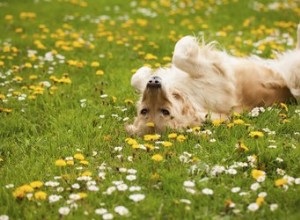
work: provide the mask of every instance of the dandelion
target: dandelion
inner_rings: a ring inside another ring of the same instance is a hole
[[[58,214],[65,216],[69,214],[70,212],[70,208],[68,207],[62,207],[60,208],[59,208],[58,212],[60,213]]]
[[[256,204],[259,206],[261,206],[264,202],[264,197],[260,197],[260,195],[256,200]]]
[[[137,202],[141,201],[145,199],[145,195],[143,194],[133,194],[129,196],[129,199],[135,202]]]
[[[153,134],[155,135],[144,135],[144,140],[147,141],[154,141],[159,140],[161,136],[157,134]]]
[[[286,111],[288,111],[288,108],[286,104],[284,103],[280,103],[280,107]]]
[[[212,121],[212,123],[215,127],[219,126],[226,121],[223,119],[216,119]]]
[[[289,181],[285,178],[283,178],[275,180],[275,186],[280,187],[281,187],[285,186],[288,182]]]
[[[176,139],[178,140],[176,141],[183,142],[186,140],[186,137],[183,135],[178,135]]]
[[[150,53],[147,53],[144,58],[146,60],[156,60],[157,58],[158,57]]]
[[[32,188],[39,188],[43,186],[45,184],[43,182],[39,181],[33,181],[35,182],[31,182],[30,185]]]
[[[257,138],[262,137],[264,136],[263,132],[257,131],[253,131],[249,133],[249,136],[253,138]]]
[[[129,211],[126,207],[122,206],[118,206],[114,208],[114,211],[120,215],[123,216],[125,216],[129,214]]]
[[[236,146],[238,150],[245,152],[249,151],[249,149],[244,143],[240,142],[236,145]]]
[[[168,136],[168,138],[172,139],[176,139],[177,138],[177,134],[175,133],[170,133]]]
[[[156,154],[152,156],[151,159],[157,162],[161,162],[163,160],[163,156],[159,154]]]
[[[171,142],[165,141],[161,143],[163,144],[162,145],[165,147],[171,147],[173,144]]]
[[[265,172],[261,170],[253,169],[251,172],[252,177],[259,182],[263,182],[265,180],[266,174]]]
[[[34,198],[37,200],[46,200],[47,196],[47,193],[46,193],[42,191],[39,191],[34,194]]]
[[[104,75],[104,71],[102,70],[97,70],[96,73],[96,75],[100,75],[100,76]]]
[[[84,155],[80,153],[76,153],[74,156],[75,159],[80,160],[84,160],[85,159]]]
[[[100,65],[100,63],[96,61],[95,61],[91,63],[91,67],[99,67]]]
[[[68,164],[64,161],[66,160],[60,159],[55,161],[55,166],[62,167],[66,166]]]

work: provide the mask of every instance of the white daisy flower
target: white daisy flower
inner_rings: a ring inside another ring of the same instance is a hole
[[[126,207],[122,206],[118,206],[114,208],[114,211],[120,215],[123,216],[125,216],[129,214],[129,211]]]
[[[133,194],[129,196],[129,199],[135,202],[137,202],[141,201],[145,199],[145,195],[143,194]]]
[[[58,211],[60,215],[68,215],[70,212],[70,208],[68,207],[61,207],[61,209],[60,207]]]

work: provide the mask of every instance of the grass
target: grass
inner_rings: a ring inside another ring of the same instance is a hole
[[[219,124],[208,122],[197,129],[182,132],[170,131],[162,135],[158,140],[171,142],[173,146],[165,147],[160,142],[148,141],[138,137],[129,138],[124,129],[124,124],[133,120],[135,109],[134,103],[138,97],[130,86],[130,78],[135,69],[143,65],[150,65],[154,68],[168,64],[176,41],[185,34],[204,35],[207,41],[216,40],[233,55],[240,56],[255,54],[268,58],[274,57],[273,50],[283,51],[295,47],[295,31],[300,13],[299,1],[284,0],[276,2],[267,0],[262,2],[237,0],[211,1],[147,1],[45,0],[33,1],[1,0],[0,7],[2,14],[0,20],[0,162],[0,219],[94,219],[98,218],[167,219],[299,219],[300,167],[299,163],[300,149],[300,108],[296,105],[275,105],[253,118],[247,113],[231,117],[231,121]],[[27,186],[25,191],[18,188],[26,184],[34,185],[33,181],[40,181],[44,185],[35,189]],[[71,159],[75,165],[56,166],[58,159]],[[129,198],[133,194],[141,194],[146,197],[138,203]],[[186,136],[184,141],[170,138],[169,133]],[[262,131],[263,137],[252,138],[248,135],[254,131]],[[119,206],[124,206],[126,211],[119,214],[114,209]],[[130,141],[149,146],[138,149]],[[53,195],[62,196],[59,201],[51,203]],[[130,186],[139,186],[141,191],[129,191]],[[155,161],[152,157],[156,154],[161,155],[163,160]],[[101,208],[106,209],[111,215],[99,214]],[[258,179],[252,172],[258,172],[265,181]],[[79,153],[85,157],[80,160],[73,157]],[[51,187],[51,181],[59,182],[59,186]],[[213,195],[206,195],[206,188],[212,190]],[[231,192],[236,187],[240,188],[239,192]],[[111,194],[107,189],[117,189]],[[115,181],[123,181],[120,187]],[[45,60],[46,52],[51,59]]]

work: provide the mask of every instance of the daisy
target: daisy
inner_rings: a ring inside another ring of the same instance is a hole
[[[70,212],[70,208],[68,207],[60,207],[62,208],[58,208],[60,209],[58,210],[60,215],[68,215]]]
[[[259,205],[256,203],[253,203],[249,204],[247,208],[248,208],[249,211],[254,212],[258,210],[259,209]]]
[[[137,202],[141,201],[145,199],[145,195],[143,194],[133,194],[129,196],[129,199],[135,202]]]
[[[214,191],[208,188],[204,188],[202,191],[203,194],[208,195],[213,195],[214,192],[212,192]]]
[[[123,216],[125,216],[129,214],[129,211],[126,207],[122,206],[118,206],[114,208],[114,211],[120,215]]]

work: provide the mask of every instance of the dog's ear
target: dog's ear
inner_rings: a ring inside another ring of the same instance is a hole
[[[136,73],[132,76],[131,81],[131,85],[140,93],[144,92],[143,91],[146,87],[147,82],[152,74],[153,72],[151,68],[147,67],[142,67],[138,69]]]

